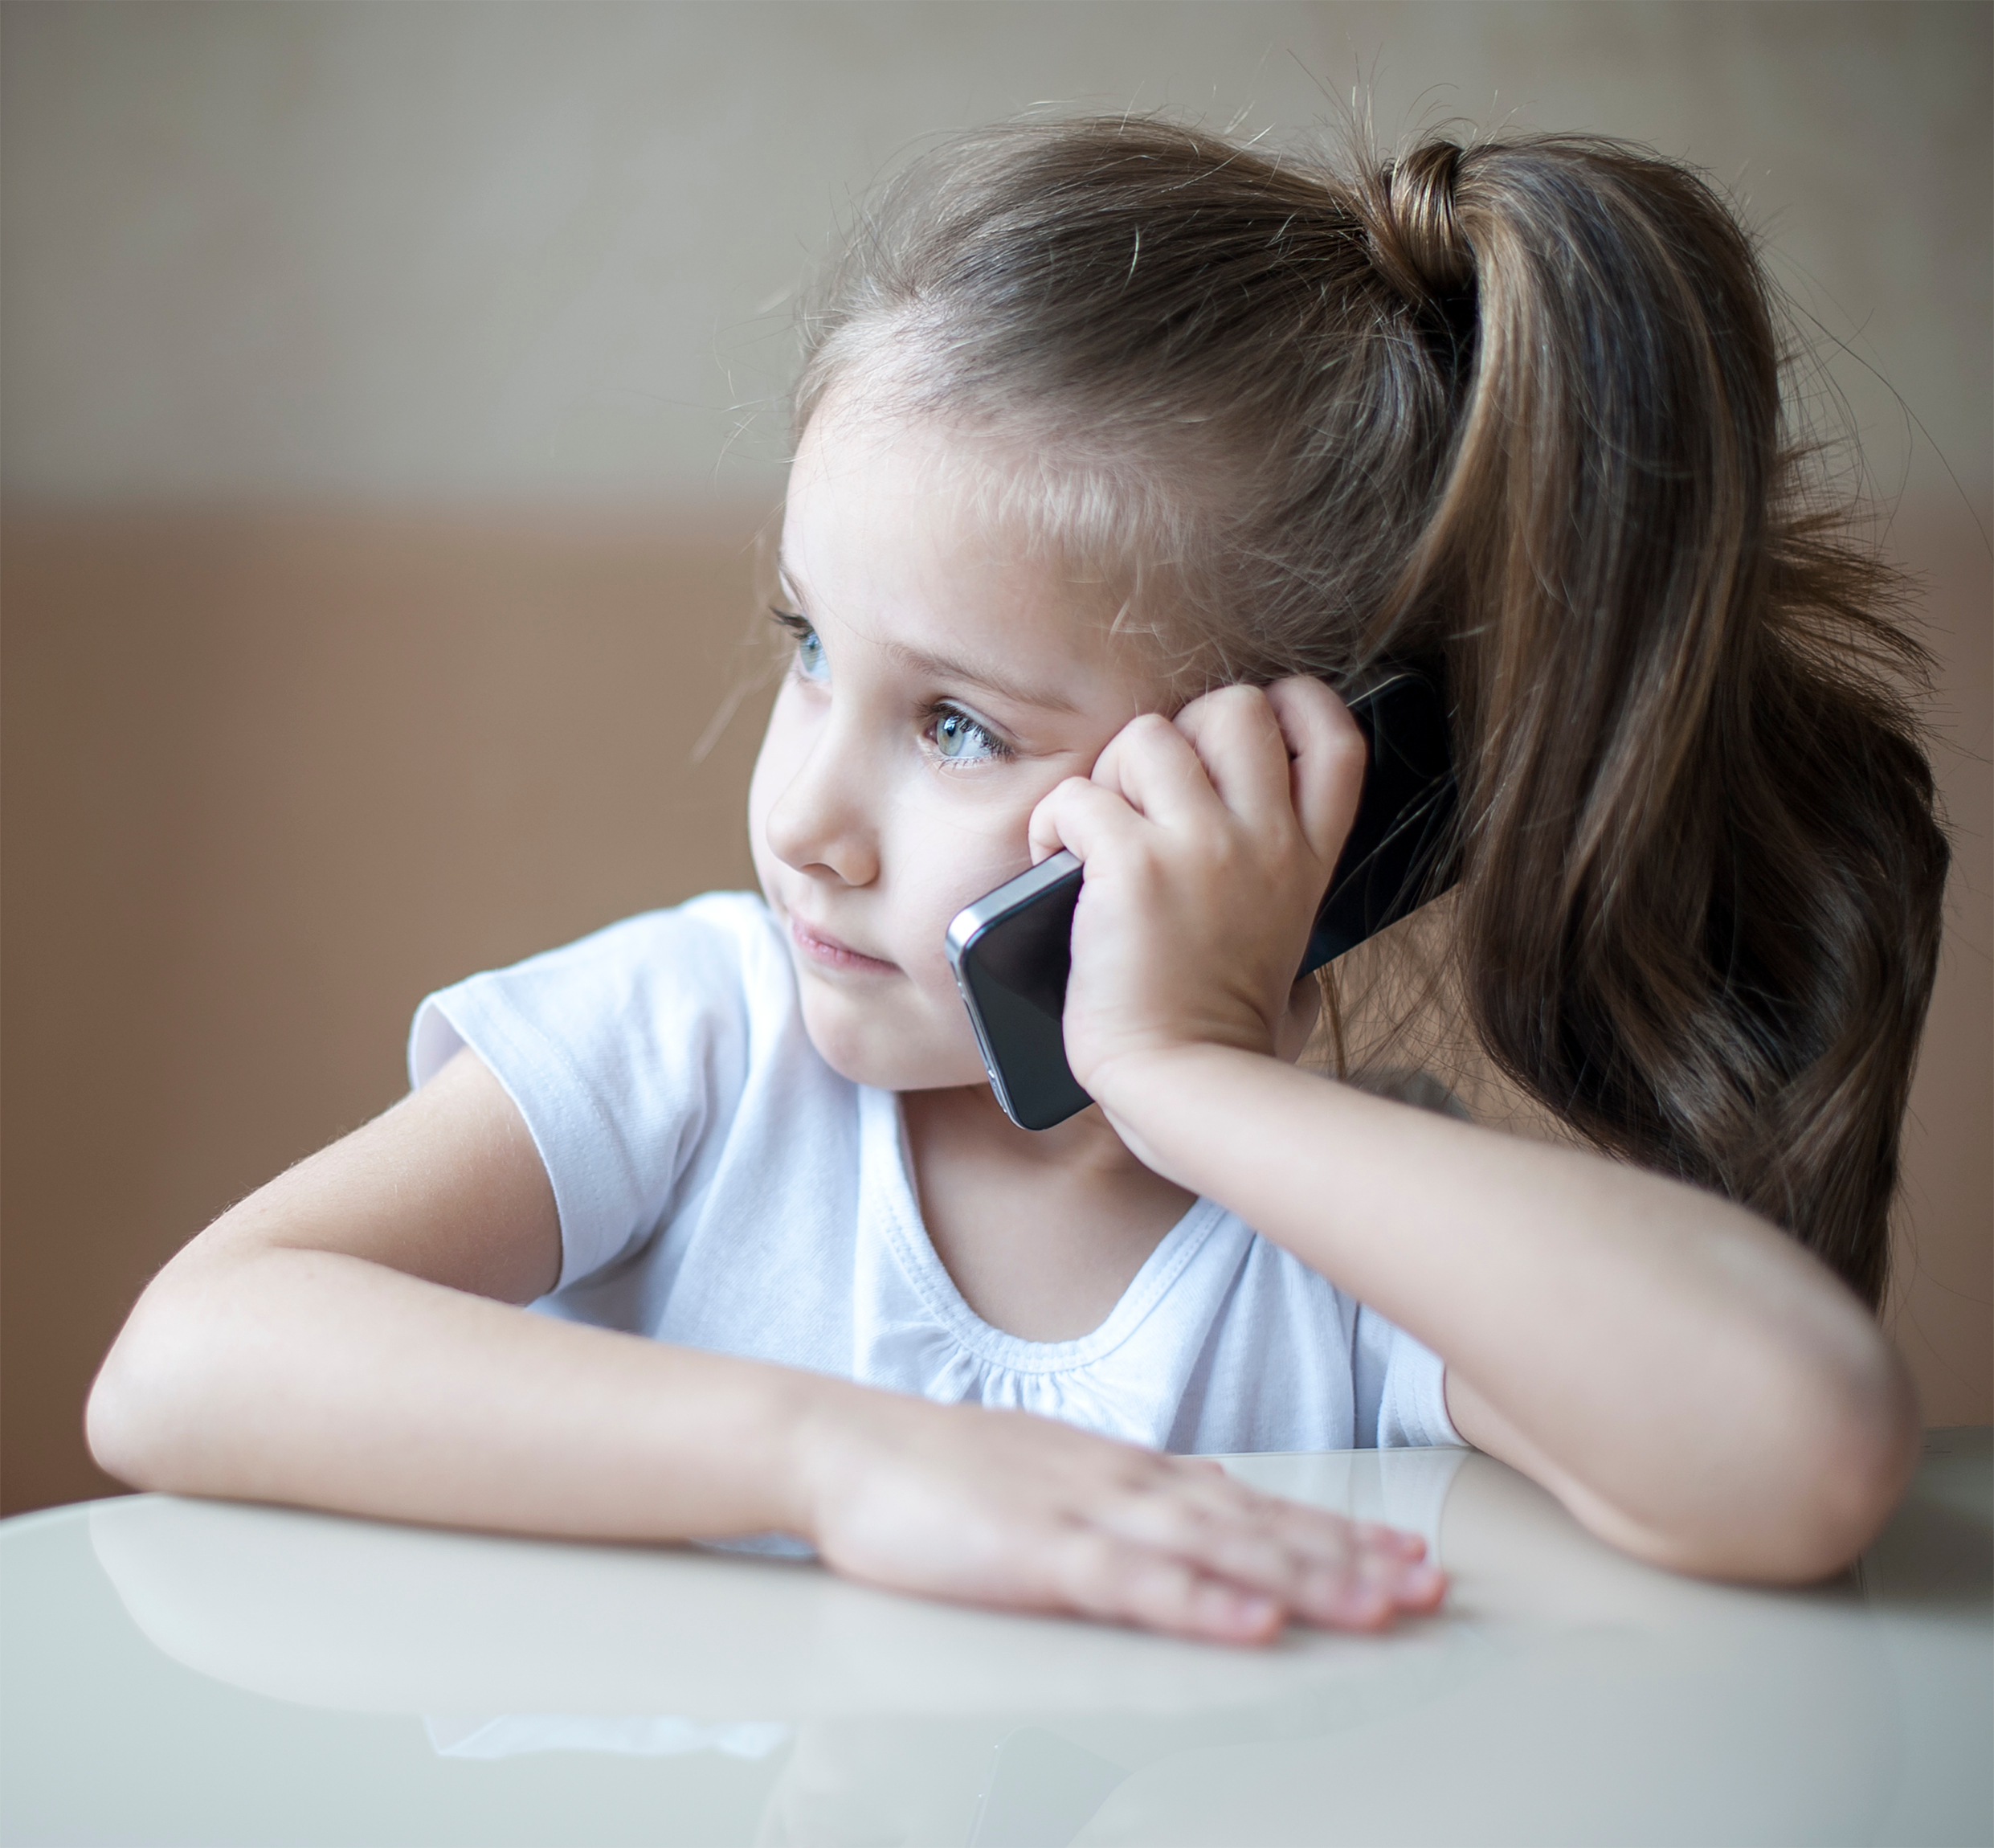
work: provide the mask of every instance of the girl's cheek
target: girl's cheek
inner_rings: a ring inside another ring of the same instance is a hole
[[[935,792],[925,791],[931,799],[924,802],[917,796],[909,803],[899,885],[901,893],[925,913],[940,916],[942,933],[959,910],[1029,867],[1028,821],[1033,803],[1021,804],[1015,799],[993,799],[987,804],[963,803],[954,791],[939,793],[954,800],[932,800]]]

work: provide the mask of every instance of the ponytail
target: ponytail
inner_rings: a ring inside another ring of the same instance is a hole
[[[1474,1032],[1509,1077],[1602,1150],[1726,1193],[1790,1229],[1873,1305],[1882,1299],[1900,1124],[1935,966],[1947,850],[1910,705],[1926,657],[1894,618],[1895,581],[1804,498],[1804,457],[1784,428],[1770,293],[1750,243],[1716,195],[1687,170],[1616,143],[1551,137],[1461,147],[1435,139],[1355,180],[1164,124],[1105,121],[1021,125],[963,138],[909,170],[860,225],[807,319],[798,425],[848,372],[879,408],[944,412],[991,435],[991,452],[1035,459],[1055,543],[1108,582],[1197,685],[1305,672],[1337,679],[1385,655],[1431,660],[1450,687],[1462,804],[1453,958]]]
[[[1448,607],[1464,797],[1464,870],[1454,947],[1477,1034],[1508,1074],[1601,1147],[1734,1197],[1792,1231],[1873,1306],[1882,1299],[1900,1124],[1935,965],[1947,852],[1915,726],[1896,686],[1924,666],[1918,646],[1890,620],[1888,574],[1798,505],[1798,458],[1780,452],[1778,347],[1756,256],[1730,215],[1700,181],[1677,166],[1601,143],[1547,141],[1445,156],[1431,146],[1366,194],[1382,271],[1411,270],[1429,300],[1457,289],[1471,252],[1477,333],[1474,377],[1444,484],[1401,595]]]

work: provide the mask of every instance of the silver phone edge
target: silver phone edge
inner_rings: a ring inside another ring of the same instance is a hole
[[[1019,1127],[1024,1128],[1005,1084],[987,1032],[980,1008],[970,991],[970,983],[951,951],[951,967],[974,1032],[986,1074],[995,1097],[1007,1118]]]
[[[949,963],[961,983],[959,959],[983,930],[1081,869],[1081,863],[1069,852],[1063,849],[964,907],[951,921],[946,936]]]
[[[962,957],[983,930],[1080,869],[1082,864],[1071,852],[1063,849],[964,908],[950,921],[946,936],[947,960],[975,1035],[980,1056],[992,1091],[1007,1118],[1021,1128],[1025,1128],[1009,1093],[968,978],[962,965]]]

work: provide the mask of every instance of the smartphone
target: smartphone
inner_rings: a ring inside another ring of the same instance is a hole
[[[1343,695],[1367,741],[1370,754],[1358,813],[1318,912],[1298,977],[1321,967],[1449,888],[1458,877],[1452,827],[1457,801],[1444,698],[1434,679],[1414,668],[1387,665],[1374,671]],[[946,950],[997,1099],[1012,1120],[1025,1129],[1043,1130],[1064,1120],[1091,1102],[1066,1064],[1061,1025],[1069,963],[1072,924],[1084,870],[1071,852],[1061,852],[964,908],[949,926]]]

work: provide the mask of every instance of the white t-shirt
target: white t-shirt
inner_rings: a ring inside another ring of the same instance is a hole
[[[465,1045],[490,1068],[521,1112],[550,1175],[562,1225],[562,1270],[539,1311],[702,1348],[795,1365],[935,1400],[1024,1408],[1150,1447],[1208,1453],[1461,1444],[1446,1415],[1439,1358],[1209,1200],[1199,1200],[1158,1245],[1103,1323],[1076,1340],[1037,1343],[996,1330],[970,1309],[934,1252],[916,1203],[896,1095],[849,1082],[822,1061],[804,1032],[791,961],[778,926],[758,897],[721,893],[631,919],[509,969],[476,975],[423,1001],[411,1032],[410,1074],[419,1085]]]

